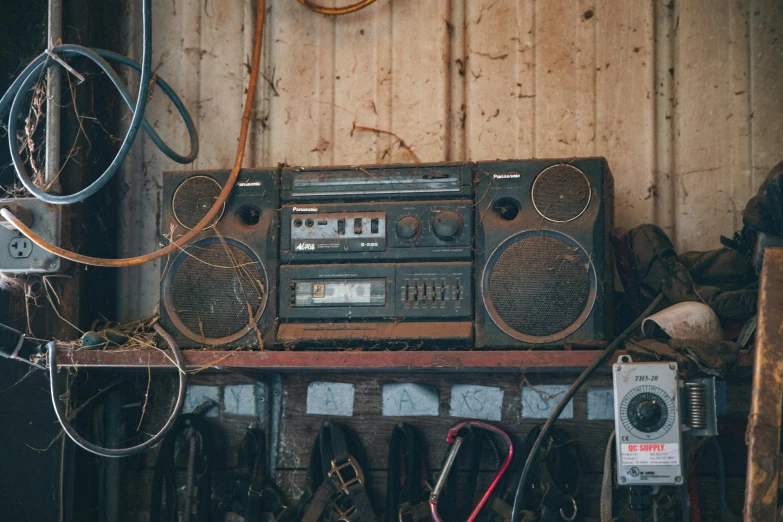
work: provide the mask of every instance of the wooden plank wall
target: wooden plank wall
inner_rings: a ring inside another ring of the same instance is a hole
[[[616,180],[616,224],[627,227],[654,221],[671,233],[680,249],[708,249],[741,226],[741,210],[770,168],[783,158],[783,42],[780,38],[783,8],[777,0],[708,1],[578,0],[380,0],[365,10],[335,19],[312,13],[293,0],[268,0],[263,72],[255,112],[247,166],[341,164],[597,155],[607,156]],[[193,114],[201,136],[201,153],[191,168],[228,168],[232,163],[252,47],[255,0],[180,2],[154,1],[154,70],[172,84]],[[162,169],[181,168],[165,158],[144,137],[125,169],[125,195],[120,208],[123,234],[120,253],[130,255],[154,249],[164,239],[156,236]],[[151,314],[158,300],[159,264],[125,271],[120,283],[122,315],[129,320]],[[147,118],[179,149],[187,148],[187,134],[168,102],[153,95]],[[138,56],[140,19],[136,3],[130,3],[123,22],[124,52]]]

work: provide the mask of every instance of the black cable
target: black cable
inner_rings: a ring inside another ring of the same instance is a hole
[[[720,516],[722,522],[726,522],[728,519],[728,508],[726,498],[726,481],[725,462],[722,450],[717,436],[713,436],[710,440],[714,448],[715,452],[716,465],[718,469],[718,477],[720,497]]]
[[[537,456],[552,427],[566,406],[592,373],[609,359],[619,347],[623,341],[629,337],[640,325],[642,321],[652,313],[664,298],[661,292],[633,323],[610,343],[596,359],[579,376],[564,395],[541,430],[529,453],[519,480],[512,510],[511,522],[520,522],[522,509],[524,502],[524,494],[525,486],[534,466],[537,462]]]
[[[81,448],[96,455],[106,457],[122,457],[134,455],[142,452],[158,443],[173,426],[183,407],[187,388],[187,376],[185,370],[185,361],[174,339],[157,324],[152,325],[156,331],[168,344],[174,356],[179,375],[179,390],[175,407],[165,425],[152,438],[138,445],[126,448],[104,448],[91,443],[78,434],[69,421],[65,412],[65,408],[58,395],[56,382],[57,366],[56,343],[52,342],[47,344],[50,379],[50,389],[54,410],[64,432]]]
[[[33,361],[34,358],[44,355],[44,349],[42,345],[28,338],[22,332],[0,323],[0,357],[24,362],[39,369],[45,369],[45,367]]]

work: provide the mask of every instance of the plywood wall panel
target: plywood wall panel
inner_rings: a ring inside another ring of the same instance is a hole
[[[677,25],[674,74],[676,95],[675,145],[676,171],[676,241],[680,248],[703,249],[716,248],[718,237],[722,234],[730,236],[741,221],[739,214],[751,192],[749,126],[750,88],[748,2],[723,2],[719,9],[711,0],[690,0],[676,4]]]
[[[676,24],[674,14],[674,0],[665,0],[653,3],[654,29],[654,49],[653,53],[654,63],[654,110],[655,126],[654,137],[655,159],[653,172],[655,183],[653,194],[654,213],[653,221],[674,239],[675,225],[674,210],[675,194],[673,169],[674,165],[674,121],[675,109],[674,86],[674,48],[673,41],[676,30]]]
[[[467,103],[465,125],[467,158],[474,160],[486,160],[531,157],[533,153],[535,110],[535,50],[534,1],[497,2],[493,0],[482,0],[466,4],[466,41],[469,52],[460,58],[459,80],[464,81]]]
[[[308,165],[329,164],[333,163],[334,101],[335,69],[334,65],[335,43],[335,19],[310,12],[294,1],[272,3],[271,15],[274,19],[271,56],[273,77],[269,77],[264,80],[274,84],[274,95],[267,124],[270,132],[270,155],[274,163],[285,162],[294,165]]]
[[[391,94],[392,84],[390,80],[392,65],[392,9],[390,0],[382,0],[373,5],[373,9],[367,9],[344,16],[336,26],[335,86],[334,111],[335,125],[334,136],[335,164],[361,164],[393,161],[393,137],[383,132],[391,130]],[[358,130],[357,128],[379,129],[375,132]]]
[[[201,149],[195,164],[196,168],[232,167],[235,157],[237,140],[244,101],[245,55],[244,39],[245,21],[244,0],[207,0],[201,3],[200,46],[194,51],[200,55],[199,95],[197,117],[198,128],[201,139]]]
[[[751,35],[750,50],[751,76],[751,89],[750,94],[751,108],[752,186],[754,190],[759,186],[771,168],[783,159],[783,4],[778,0],[756,0],[750,2],[749,22]]]
[[[536,68],[535,109],[535,141],[534,156],[539,157],[560,157],[587,156],[595,154],[596,122],[596,20],[593,3],[585,0],[548,0],[535,3]]]
[[[390,81],[392,89],[391,131],[396,135],[397,147],[401,139],[408,147],[401,146],[394,161],[445,161],[449,139],[448,62],[450,47],[448,37],[449,0],[430,0],[426,2],[410,1],[392,1],[392,69],[389,78],[381,81]]]
[[[655,180],[654,37],[653,5],[645,0],[630,0],[622,2],[603,0],[596,4],[594,16],[596,25],[596,112],[595,117],[596,139],[595,153],[606,157],[614,174],[615,182],[615,221],[627,227],[651,221],[654,216]]]

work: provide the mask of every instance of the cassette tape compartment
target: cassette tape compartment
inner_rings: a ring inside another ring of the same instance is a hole
[[[318,346],[324,344],[381,340],[406,343],[415,342],[426,344],[437,341],[468,342],[472,339],[472,265],[468,262],[445,263],[342,265],[288,265],[280,268],[280,326],[278,330],[278,341],[284,344]]]

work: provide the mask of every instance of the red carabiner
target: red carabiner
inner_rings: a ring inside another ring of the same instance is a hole
[[[447,440],[452,446],[435,487],[431,493],[429,501],[431,514],[435,522],[443,522],[438,513],[437,506],[440,494],[445,485],[446,479],[456,460],[457,454],[464,440],[463,437],[458,436],[458,432],[466,427],[474,427],[483,429],[501,436],[507,444],[508,450],[507,457],[491,484],[485,492],[480,501],[475,507],[466,522],[474,522],[478,515],[488,502],[495,488],[511,463],[514,453],[513,442],[507,433],[494,425],[480,421],[462,421],[448,431]]]

